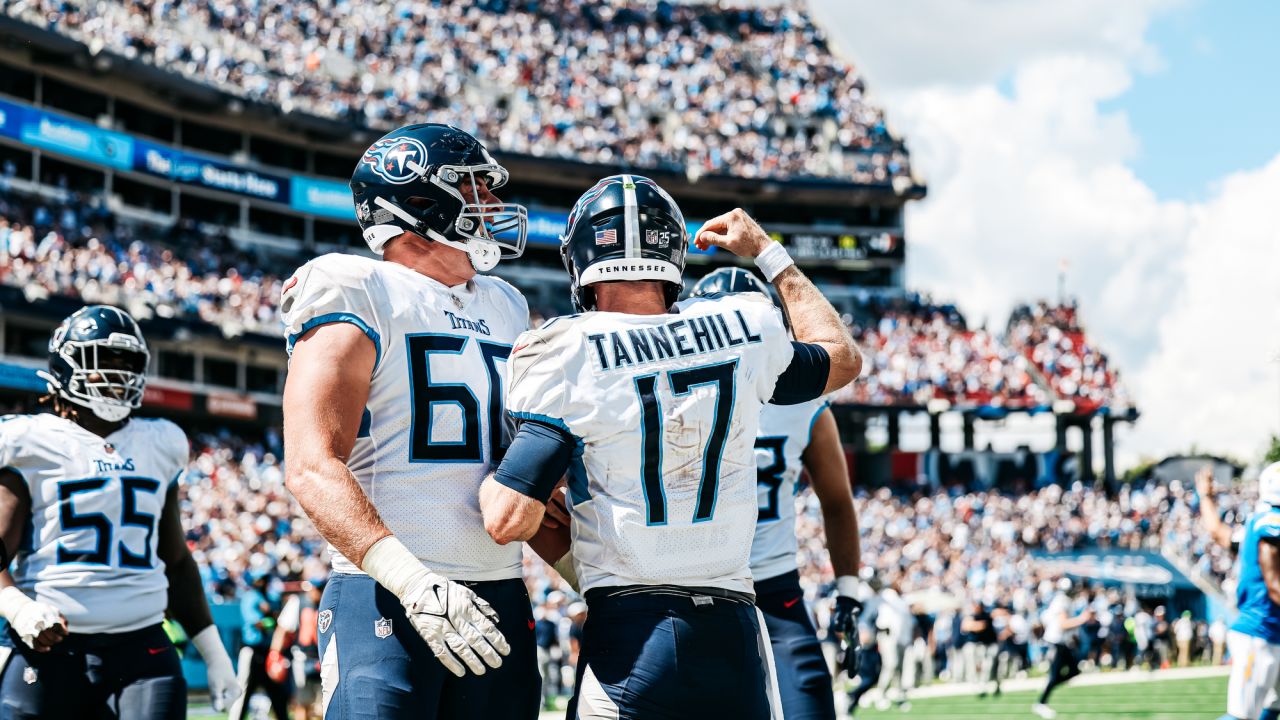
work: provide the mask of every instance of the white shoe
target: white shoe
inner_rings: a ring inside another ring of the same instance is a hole
[[[881,711],[885,711],[889,710],[891,706],[891,702],[886,698],[882,698],[876,701],[876,708]]]
[[[1057,715],[1056,711],[1044,704],[1040,703],[1037,703],[1032,706],[1032,712],[1041,718],[1048,720],[1053,720]]]

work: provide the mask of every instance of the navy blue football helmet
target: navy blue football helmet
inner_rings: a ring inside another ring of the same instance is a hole
[[[358,162],[350,183],[358,221],[368,246],[380,255],[388,241],[407,231],[467,252],[476,270],[488,271],[501,259],[517,258],[523,253],[527,232],[527,209],[519,204],[484,201],[477,189],[483,181],[490,192],[504,186],[509,174],[471,134],[444,124],[413,124],[392,131],[371,145]]]
[[[39,373],[47,384],[50,393],[64,400],[87,408],[104,421],[117,422],[124,420],[133,410],[141,406],[145,387],[145,374],[149,359],[149,350],[137,324],[129,314],[112,306],[95,305],[84,307],[65,319],[54,331],[49,344],[48,371]]]
[[[700,279],[693,287],[690,294],[691,297],[703,297],[716,294],[731,294],[745,292],[757,292],[763,294],[767,297],[772,297],[768,287],[751,272],[743,268],[735,267],[723,267],[717,269]]]
[[[571,292],[575,304],[580,311],[594,310],[595,298],[590,286],[595,283],[611,281],[660,281],[665,284],[668,306],[676,301],[682,288],[688,233],[683,215],[674,200],[651,179],[635,175],[614,175],[601,180],[577,200],[569,215],[565,232],[561,239],[561,257],[571,278]]]

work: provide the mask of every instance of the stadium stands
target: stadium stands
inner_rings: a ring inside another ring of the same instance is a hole
[[[1076,304],[1052,304],[1042,300],[1033,306],[1022,306],[1015,309],[1009,320],[1006,337],[1011,348],[1033,362],[1044,375],[1059,398],[1075,401],[1078,409],[1088,412],[1110,404],[1128,404],[1128,394],[1116,371],[1110,367],[1107,356],[1089,341],[1078,319]]]
[[[228,338],[248,331],[275,337],[280,331],[278,304],[281,281],[305,258],[292,254],[270,260],[240,251],[227,236],[191,222],[163,228],[120,217],[101,197],[60,191],[41,196],[0,187],[0,283],[21,288],[30,302],[55,295],[120,305],[141,319],[185,317],[216,325]],[[1075,307],[1020,307],[1011,318],[1005,342],[984,329],[970,330],[955,306],[937,304],[914,293],[896,296],[873,295],[863,299],[849,327],[868,359],[862,380],[835,393],[833,402],[877,406],[924,406],[938,398],[957,408],[994,407],[1021,409],[1045,408],[1053,399],[1070,399],[1089,411],[1127,397],[1105,355],[1089,345],[1075,321]],[[535,321],[558,314],[552,308],[535,309]]]
[[[384,130],[411,120],[455,123],[504,151],[606,164],[758,178],[820,177],[867,184],[910,183],[909,156],[903,144],[888,132],[882,110],[866,101],[864,81],[855,68],[832,52],[824,35],[798,3],[764,8],[624,0],[602,2],[494,0],[483,2],[247,2],[240,0],[193,4],[162,1],[3,0],[4,14],[84,42],[92,53],[109,52],[140,59],[247,100]]]
[[[77,297],[88,303],[117,304],[141,320],[153,317],[190,317],[218,326],[228,337],[248,331],[277,335],[280,325],[277,305],[281,286],[279,277],[263,272],[260,265],[235,249],[224,235],[207,234],[190,225],[163,229],[141,227],[119,221],[102,198],[63,192],[53,199],[0,190],[0,283],[21,288],[29,302],[55,295]]]

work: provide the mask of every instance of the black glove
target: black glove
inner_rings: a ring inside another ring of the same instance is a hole
[[[858,621],[862,608],[862,604],[854,598],[837,595],[835,605],[831,620],[831,630],[839,635],[842,639],[842,664],[847,673],[848,677],[853,678],[857,676],[859,640]]]

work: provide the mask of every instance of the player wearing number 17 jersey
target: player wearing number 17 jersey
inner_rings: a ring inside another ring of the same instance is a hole
[[[858,371],[859,357],[833,309],[764,232],[740,209],[707,222],[699,241],[758,259],[797,318],[797,343],[791,343],[777,309],[764,297],[731,296],[674,302],[681,288],[687,232],[679,208],[663,190],[646,178],[621,174],[601,181],[577,201],[561,246],[579,315],[560,318],[520,337],[511,357],[507,409],[523,422],[507,456],[480,493],[487,529],[498,543],[527,538],[538,529],[547,497],[567,470],[574,570],[589,606],[573,704],[578,718],[631,717],[770,717],[764,662],[748,558],[757,515],[754,446],[759,412],[765,402],[804,402],[851,381]]]
[[[482,272],[523,251],[526,216],[523,206],[502,203],[491,193],[505,183],[508,174],[472,136],[454,127],[428,124],[403,127],[375,142],[361,158],[350,184],[366,242],[381,259],[326,254],[304,265],[286,284],[281,304],[291,361],[284,397],[286,483],[329,544],[334,569],[317,612],[325,717],[521,719],[537,717],[540,690],[530,604],[521,578],[521,549],[496,547],[484,532],[477,500],[479,484],[504,449],[503,382],[513,341],[528,325],[528,306],[514,287]]]

